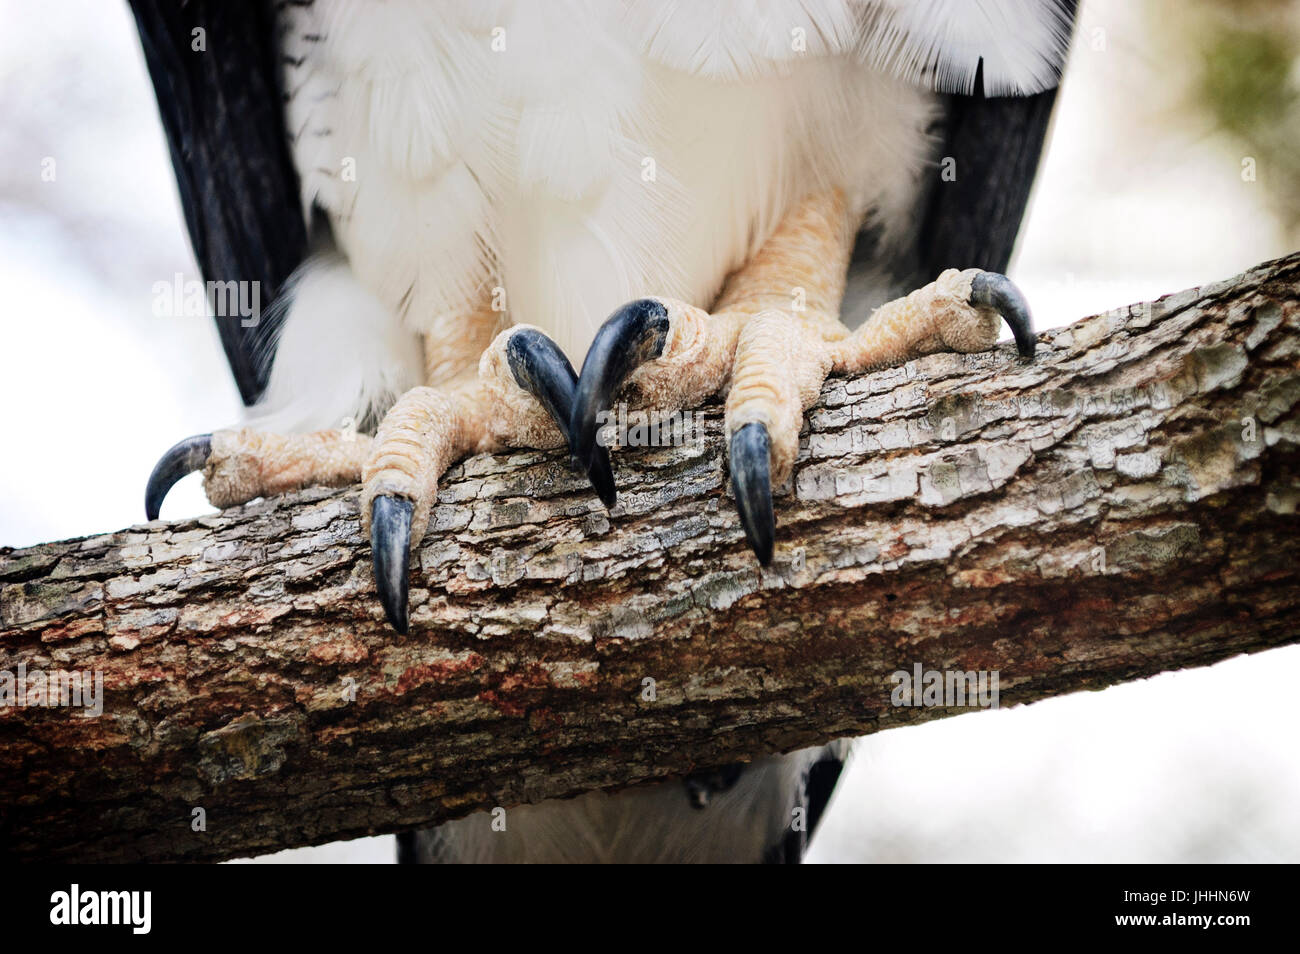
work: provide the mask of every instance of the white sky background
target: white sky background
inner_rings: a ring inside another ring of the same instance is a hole
[[[237,394],[209,319],[153,317],[152,286],[177,274],[198,278],[182,225],[170,163],[132,22],[124,2],[0,0],[0,507],[0,544],[14,546],[117,529],[143,520],[143,484],[156,457],[179,438],[232,423],[240,412]],[[813,851],[813,860],[1300,861],[1300,770],[1292,692],[1300,677],[1300,647],[1030,706],[965,716],[864,739]],[[1051,143],[1011,275],[1024,287],[1042,328],[1230,275],[1290,250],[1269,211],[1263,183],[1241,181],[1241,150],[1177,107],[1178,73],[1146,47],[1139,3],[1087,0]],[[391,860],[392,840],[384,837],[275,856],[279,859]],[[181,517],[209,510],[195,475],[170,494],[162,516]],[[54,182],[40,179],[45,157],[56,160]]]

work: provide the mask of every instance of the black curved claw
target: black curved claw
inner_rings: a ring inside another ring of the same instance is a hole
[[[523,328],[512,334],[506,345],[507,358],[516,383],[538,399],[564,435],[572,451],[571,422],[578,377],[567,357],[551,339],[535,329]],[[612,507],[615,493],[611,465],[607,448],[599,446],[593,450],[587,472],[598,494],[606,505]]]
[[[669,328],[669,317],[665,305],[653,299],[639,299],[619,308],[599,329],[587,353],[578,382],[568,431],[573,459],[587,471],[603,502],[610,508],[615,504],[616,492],[611,473],[606,481],[600,474],[600,451],[608,452],[597,440],[599,428],[598,418],[601,413],[610,410],[614,398],[633,371],[642,364],[661,355]]]
[[[153,469],[147,483],[145,504],[147,519],[151,521],[158,519],[162,502],[173,485],[190,473],[200,470],[206,465],[211,453],[211,434],[200,434],[182,440],[164,453]]]
[[[383,495],[374,498],[371,507],[371,539],[373,572],[377,589],[388,620],[397,632],[404,635],[408,632],[408,579],[411,529],[414,506],[412,501],[399,497]]]
[[[1022,292],[1003,274],[991,272],[982,272],[972,280],[970,303],[979,306],[991,307],[999,313],[1011,328],[1021,358],[1030,359],[1034,356],[1036,343],[1029,306]]]
[[[772,561],[775,532],[772,491],[770,479],[770,442],[767,428],[759,422],[752,422],[743,426],[732,435],[730,445],[730,465],[733,490],[742,524],[747,538],[761,565],[768,566]]]

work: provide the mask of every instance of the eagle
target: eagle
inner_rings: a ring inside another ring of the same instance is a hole
[[[618,499],[607,417],[619,402],[661,417],[721,399],[739,542],[766,566],[777,542],[773,492],[795,469],[802,423],[828,374],[855,374],[938,351],[992,350],[1006,321],[1022,361],[1033,357],[1035,339],[1026,298],[1005,274],[1040,158],[1076,12],[1066,0],[130,0],[157,99],[194,253],[208,283],[250,283],[266,313],[216,316],[218,332],[248,414],[239,425],[184,439],[164,454],[148,479],[145,510],[152,521],[174,482],[201,469],[209,502],[222,508],[304,487],[361,485],[361,523],[370,540],[376,593],[396,638],[411,638],[407,601],[411,549],[424,537],[442,473],[465,456],[511,448],[564,449],[606,508]],[[800,861],[839,776],[847,747],[835,744],[691,774],[684,780],[515,808],[504,833],[483,813],[399,837],[399,861]]]

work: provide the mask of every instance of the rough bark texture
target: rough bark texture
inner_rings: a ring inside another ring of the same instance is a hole
[[[436,823],[478,809],[637,783],[716,764],[970,710],[891,706],[891,672],[914,667],[999,671],[1003,706],[1296,641],[1300,582],[1300,254],[1232,279],[1048,333],[1033,365],[1018,364],[1009,348],[978,356],[939,355],[855,379],[831,379],[811,416],[792,483],[778,497],[779,542],[774,568],[760,572],[744,542],[727,490],[718,407],[708,408],[702,444],[615,454],[621,503],[609,514],[555,452],[473,458],[449,473],[429,531],[413,562],[411,636],[390,632],[375,597],[353,492],[308,492],[203,518],[0,553],[0,671],[102,671],[105,711],[93,718],[68,708],[0,707],[0,847],[20,859],[216,859]],[[191,830],[201,806],[207,830]]]

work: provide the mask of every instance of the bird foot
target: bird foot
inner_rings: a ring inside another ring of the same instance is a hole
[[[771,489],[791,477],[805,412],[817,401],[824,380],[831,372],[852,373],[899,363],[937,351],[977,352],[994,348],[1003,319],[1010,325],[1022,358],[1033,357],[1034,343],[1029,310],[1023,296],[1005,276],[974,269],[944,271],[935,281],[880,308],[856,331],[850,332],[832,314],[792,299],[769,295],[746,299],[724,294],[720,310],[713,316],[669,298],[636,300],[615,313],[598,332],[579,377],[570,433],[575,461],[587,467],[597,444],[598,421],[620,396],[668,412],[691,408],[716,392],[726,394],[725,425],[733,493],[745,537],[762,565],[771,564],[776,529]],[[591,478],[608,505],[614,500],[614,487],[595,475]]]
[[[147,517],[155,520],[168,489],[185,474],[202,469],[209,501],[221,508],[310,486],[344,486],[362,481],[361,511],[363,531],[369,536],[377,591],[389,622],[400,633],[408,632],[408,578],[410,550],[424,537],[442,473],[457,460],[471,454],[510,447],[551,448],[567,443],[577,375],[558,347],[537,328],[516,326],[501,332],[482,355],[477,374],[440,388],[418,387],[406,392],[387,413],[374,437],[336,430],[300,435],[279,435],[248,429],[225,430],[186,439],[167,451],[153,470],[146,491]],[[612,488],[608,453],[601,447],[591,455],[589,473]]]

